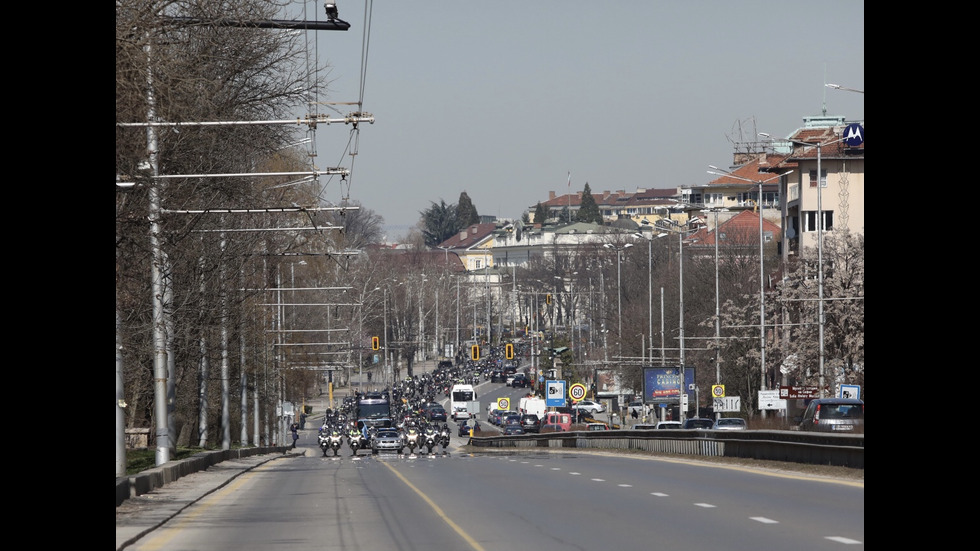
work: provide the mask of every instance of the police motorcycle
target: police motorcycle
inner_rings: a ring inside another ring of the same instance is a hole
[[[405,442],[405,446],[409,448],[409,453],[414,455],[416,448],[421,448],[423,444],[421,434],[419,428],[414,421],[408,421],[405,425],[403,436]]]
[[[340,427],[337,425],[330,425],[328,429],[321,432],[318,436],[318,442],[319,446],[323,452],[323,456],[328,456],[328,450],[333,450],[333,455],[337,456],[340,448],[342,447],[343,441],[343,436]]]
[[[432,423],[426,424],[422,434],[422,444],[420,448],[424,446],[427,450],[427,454],[432,454],[434,449],[438,446],[441,440],[440,435]]]
[[[368,444],[361,431],[357,427],[355,423],[351,423],[348,428],[347,437],[349,446],[352,452],[351,456],[356,456],[359,449],[365,448]]]

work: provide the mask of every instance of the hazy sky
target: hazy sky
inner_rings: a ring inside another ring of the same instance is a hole
[[[587,181],[594,192],[704,184],[716,177],[706,173],[709,164],[726,167],[732,163],[733,143],[756,140],[758,131],[782,138],[802,126],[803,116],[825,113],[864,123],[864,94],[827,88],[825,82],[864,91],[864,1],[847,0],[486,0],[337,0],[340,18],[352,24],[349,31],[316,31],[317,61],[330,66],[330,87],[319,94],[320,101],[364,101],[364,110],[373,114],[377,122],[361,126],[357,158],[345,157],[351,127],[337,123],[317,128],[317,165],[352,168],[349,186],[328,179],[324,198],[339,202],[344,192],[384,218],[388,241],[399,241],[433,202],[456,203],[465,190],[480,214],[515,219],[553,192],[581,191]],[[307,19],[325,20],[322,0],[307,2]],[[355,107],[337,106],[344,115]]]

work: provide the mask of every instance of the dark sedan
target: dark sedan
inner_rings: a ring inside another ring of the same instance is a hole
[[[491,372],[490,383],[502,383],[506,382],[506,376],[503,371],[499,370],[495,370]]]
[[[426,409],[426,416],[429,421],[447,421],[447,412],[442,406],[437,404]]]
[[[525,434],[524,429],[518,424],[508,424],[503,427],[502,432],[505,435],[520,435]]]
[[[516,388],[526,388],[531,386],[531,382],[529,378],[523,373],[519,373],[514,376],[514,378],[510,384],[511,387]]]
[[[535,414],[523,414],[520,419],[520,423],[525,432],[532,432],[536,433],[539,432],[539,425],[540,421],[539,417]]]

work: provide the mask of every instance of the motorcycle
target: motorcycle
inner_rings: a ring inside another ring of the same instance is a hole
[[[342,436],[339,430],[334,427],[324,434],[318,435],[319,445],[323,452],[323,456],[327,456],[328,450],[333,450],[335,456],[337,456],[339,450],[342,446]]]
[[[433,453],[433,449],[437,446],[440,440],[439,434],[430,426],[427,426],[423,435],[422,445],[427,449],[427,454],[431,455]]]
[[[439,435],[439,442],[443,449],[443,453],[446,453],[446,449],[449,447],[451,433],[449,428],[447,424],[444,424],[441,429]]]
[[[419,431],[417,427],[413,426],[408,426],[405,431],[405,444],[409,449],[409,454],[414,454],[416,448],[421,448],[421,443],[419,437]]]
[[[362,433],[355,428],[350,430],[348,434],[348,444],[352,451],[352,456],[356,456],[359,449],[366,447],[366,442],[363,438]]]

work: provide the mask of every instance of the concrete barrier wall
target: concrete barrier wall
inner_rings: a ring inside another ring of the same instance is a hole
[[[864,435],[814,433],[793,431],[721,431],[687,430],[653,431],[618,430],[614,431],[582,431],[540,434],[482,436],[470,438],[470,444],[476,447],[513,448],[583,448],[636,450],[694,456],[721,456],[840,466],[864,469]]]
[[[284,453],[290,448],[286,446],[273,446],[201,452],[185,459],[168,462],[162,465],[129,476],[116,478],[116,507],[128,498],[144,494],[189,474],[204,470],[213,465],[227,460],[263,454],[276,453]]]

